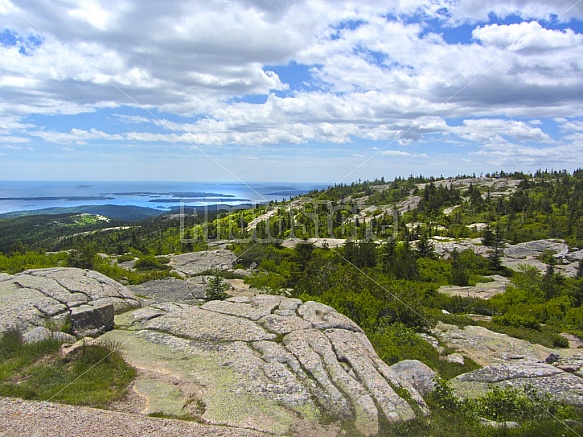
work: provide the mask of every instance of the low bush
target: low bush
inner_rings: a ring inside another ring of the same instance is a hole
[[[514,327],[523,328],[540,331],[541,325],[532,317],[520,315],[512,313],[508,313],[506,314],[492,317],[492,323],[500,325],[510,326]]]

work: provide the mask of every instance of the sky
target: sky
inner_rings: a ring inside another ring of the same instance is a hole
[[[583,166],[583,0],[239,0],[82,0],[0,0],[0,180],[290,181],[342,183],[375,178],[415,175],[452,176],[501,170],[574,169]]]

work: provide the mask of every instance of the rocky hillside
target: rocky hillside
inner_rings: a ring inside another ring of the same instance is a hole
[[[59,327],[69,318],[78,337],[89,334],[119,345],[128,362],[140,371],[132,389],[133,401],[122,407],[137,414],[157,413],[172,416],[190,415],[205,423],[267,432],[282,435],[297,429],[318,429],[322,417],[332,417],[352,424],[362,435],[377,435],[380,421],[399,422],[430,413],[417,389],[415,379],[380,360],[361,328],[349,319],[325,305],[277,296],[262,295],[207,302],[202,306],[171,302],[141,306],[137,298],[126,288],[94,272],[75,269],[44,269],[3,276],[0,282],[0,292],[3,315],[1,331],[16,327],[30,337],[29,333],[52,335],[38,330],[53,323]],[[118,313],[113,331],[114,311]]]
[[[340,185],[286,202],[198,217],[160,217],[128,228],[75,236],[57,243],[73,250],[57,253],[17,252],[1,257],[0,262],[10,274],[0,274],[0,332],[15,327],[24,332],[27,343],[52,336],[67,342],[90,334],[118,347],[126,361],[139,371],[126,396],[110,407],[131,414],[190,419],[210,426],[277,435],[392,435],[432,435],[491,435],[485,426],[516,427],[552,436],[583,419],[572,407],[583,407],[583,221],[583,174],[579,171],[441,179],[411,178]],[[50,333],[61,328],[69,333]]]

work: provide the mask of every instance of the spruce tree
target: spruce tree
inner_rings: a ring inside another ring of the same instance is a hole
[[[504,243],[503,242],[500,227],[498,224],[496,227],[495,235],[494,233],[493,249],[490,253],[489,258],[489,266],[492,270],[497,271],[502,270],[502,260]]]

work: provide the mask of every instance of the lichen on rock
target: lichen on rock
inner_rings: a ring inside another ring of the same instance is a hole
[[[209,423],[227,425],[279,434],[289,433],[303,422],[317,426],[321,418],[333,416],[338,423],[349,421],[362,435],[377,435],[380,421],[396,422],[413,419],[418,411],[428,415],[428,409],[406,372],[391,368],[379,358],[361,329],[352,321],[326,305],[278,296],[260,295],[252,297],[237,297],[196,306],[179,303],[158,304],[116,316],[116,324],[123,329],[107,333],[103,338],[118,341],[127,360],[138,368],[157,373],[160,378],[171,375],[181,381],[174,388],[195,384],[199,387],[199,402],[205,406],[201,419]],[[138,383],[135,388],[148,387],[149,393],[141,393],[155,403],[152,387],[160,386],[159,378],[157,384]],[[399,388],[409,393],[407,401],[397,393]],[[184,394],[182,402],[187,409],[189,398]]]

